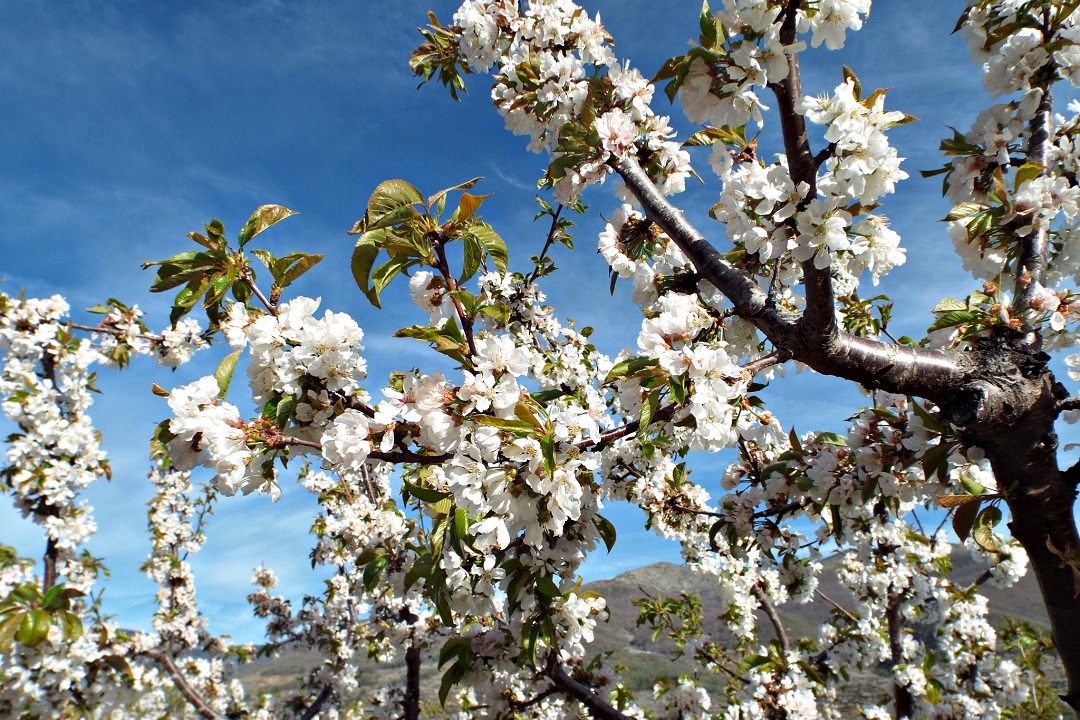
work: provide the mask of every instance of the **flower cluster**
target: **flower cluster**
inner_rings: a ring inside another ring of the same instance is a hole
[[[608,35],[598,18],[593,19],[572,0],[530,0],[525,11],[504,0],[467,0],[453,16],[460,57],[471,71],[486,71],[497,65],[492,93],[494,103],[512,133],[529,136],[532,151],[556,150],[553,167],[562,166],[551,175],[557,199],[565,203],[591,184],[602,182],[611,170],[610,161],[637,154],[639,150],[651,157],[649,169],[665,194],[680,193],[690,172],[689,156],[671,137],[674,133],[665,117],[656,116],[649,105],[655,89],[637,70],[616,61]],[[596,144],[583,153],[580,143],[571,142],[566,128],[573,126]],[[593,121],[581,123],[587,106]]]

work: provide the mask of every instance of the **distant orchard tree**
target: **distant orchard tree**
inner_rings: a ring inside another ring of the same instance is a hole
[[[550,157],[539,210],[550,231],[531,262],[512,264],[502,238],[481,218],[474,180],[427,196],[403,179],[378,184],[354,228],[353,278],[376,308],[391,284],[405,286],[427,319],[396,334],[426,342],[458,367],[448,372],[396,371],[377,392],[367,392],[362,330],[352,318],[287,292],[322,256],[296,252],[279,258],[250,244],[293,211],[273,204],[259,207],[232,242],[218,220],[188,235],[197,247],[156,263],[153,291],[177,291],[167,330],[153,334],[135,308],[110,299],[93,327],[72,322],[65,300],[0,296],[3,411],[20,429],[9,438],[2,486],[48,538],[41,570],[9,548],[0,551],[0,714],[5,717],[460,718],[838,718],[855,672],[884,672],[892,691],[857,708],[863,718],[1060,718],[1060,706],[1040,666],[1050,643],[1022,623],[992,628],[980,586],[1013,584],[1031,565],[1067,681],[1063,703],[1080,711],[1080,543],[1073,514],[1080,468],[1059,469],[1055,424],[1076,419],[1080,404],[1049,370],[1050,356],[1080,345],[1080,297],[1069,285],[1080,277],[1080,120],[1054,114],[1053,85],[1080,82],[1080,3],[1070,0],[970,0],[958,24],[997,102],[941,144],[949,233],[974,288],[944,288],[925,339],[893,338],[890,299],[859,292],[906,260],[899,238],[878,209],[905,174],[886,132],[914,118],[886,107],[886,92],[863,88],[852,69],[826,97],[803,96],[798,61],[807,46],[839,49],[870,13],[870,0],[726,0],[701,12],[698,43],[667,61],[651,81],[618,57],[600,21],[568,0],[466,0],[446,27],[432,16],[410,66],[424,81],[439,80],[456,99],[467,74],[491,73],[493,102],[510,130]],[[96,527],[80,491],[110,471],[88,414],[96,364],[120,367],[144,353],[171,367],[187,361],[214,338],[232,348],[210,375],[160,394],[173,414],[154,431],[149,574],[159,585],[153,632],[120,631],[93,593],[102,564],[81,549]],[[272,570],[255,569],[251,606],[267,623],[267,645],[241,647],[210,635],[196,605],[190,564],[215,503],[238,492],[279,494],[278,477],[286,465],[319,500],[311,562],[331,571],[324,587],[297,607],[276,594]],[[595,628],[608,616],[605,598],[581,588],[578,568],[591,550],[616,543],[616,528],[600,512],[616,499],[639,505],[656,533],[680,542],[687,564],[714,579],[724,599],[722,634],[710,634],[694,595],[640,599],[640,621],[666,637],[698,670],[636,695],[609,656],[588,650]],[[610,179],[620,199],[598,240],[612,283],[627,282],[643,316],[635,348],[608,358],[590,340],[590,330],[558,321],[541,291],[587,188]],[[859,384],[867,396],[846,433],[786,431],[755,394],[764,380],[798,390],[780,369],[800,365]],[[287,692],[245,695],[234,664],[289,647],[317,650],[322,661]],[[718,186],[708,240],[670,200],[693,174],[690,148],[705,146]],[[919,524],[922,509],[946,508],[955,534],[988,568],[971,586],[952,578],[948,533]],[[794,637],[779,611],[816,597],[832,605],[832,616],[814,637]],[[719,484],[697,482],[688,452],[738,451]],[[681,141],[656,109],[656,82],[700,129]],[[358,667],[366,656],[384,664],[403,658],[399,684],[373,688]],[[817,585],[823,557],[834,552],[847,599],[826,598]],[[226,399],[235,368],[246,366],[254,418]],[[783,146],[765,153],[765,119],[778,124]],[[217,473],[211,484],[195,484],[188,473],[201,465]],[[422,686],[423,664],[437,666],[442,680]],[[206,329],[188,315],[205,309]]]

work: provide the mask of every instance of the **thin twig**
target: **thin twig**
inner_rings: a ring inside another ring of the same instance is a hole
[[[818,588],[815,588],[815,594],[833,607],[854,623],[858,624],[859,619],[836,601],[829,597]]]
[[[187,679],[169,656],[161,653],[150,653],[149,656],[161,664],[169,675],[178,691],[200,716],[209,720],[228,720],[215,711],[209,705],[190,684]]]
[[[558,232],[558,222],[564,206],[560,204],[552,215],[552,222],[544,244],[543,248],[538,256],[538,262],[533,271],[526,280],[525,284],[528,285],[533,283],[538,279],[543,259],[554,242],[554,238]]]
[[[254,280],[249,269],[246,267],[241,271],[240,279],[251,289],[253,293],[262,303],[267,309],[270,314],[276,317],[279,313],[277,305],[271,302],[260,290]]]

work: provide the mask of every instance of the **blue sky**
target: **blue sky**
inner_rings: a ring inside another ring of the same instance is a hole
[[[347,267],[353,240],[346,235],[375,185],[385,178],[404,177],[428,193],[478,175],[487,177],[477,190],[494,194],[482,211],[510,246],[512,266],[523,270],[542,242],[545,228],[533,224],[535,187],[544,159],[526,152],[524,139],[510,136],[488,101],[487,79],[472,77],[463,103],[453,103],[437,84],[418,90],[406,64],[429,7],[448,22],[456,3],[406,0],[228,0],[176,3],[8,0],[0,5],[0,82],[0,245],[4,292],[66,296],[77,311],[112,296],[141,305],[157,329],[166,321],[168,300],[147,293],[151,277],[138,264],[188,249],[185,233],[218,216],[233,235],[256,206],[273,201],[301,213],[260,237],[261,245],[279,253],[292,249],[326,254],[328,259],[294,289],[323,299],[323,306],[351,312],[365,329],[372,391],[398,366],[435,368],[438,358],[418,342],[390,337],[396,328],[423,320],[404,294],[388,295],[380,314],[356,290]],[[961,39],[949,35],[963,4],[959,0],[877,2],[870,20],[839,54],[819,49],[803,54],[804,91],[822,93],[841,82],[841,63],[854,68],[865,88],[892,87],[886,105],[921,118],[890,135],[912,177],[883,207],[908,249],[908,263],[882,284],[898,303],[894,330],[919,336],[930,321],[929,309],[944,295],[964,296],[973,284],[960,271],[940,219],[948,210],[937,179],[920,180],[917,171],[941,164],[935,147],[950,125],[965,129],[987,100]],[[173,373],[144,361],[121,373],[102,372],[102,395],[92,410],[113,463],[114,479],[90,491],[100,530],[91,547],[112,569],[105,606],[126,627],[148,627],[154,587],[137,570],[149,547],[144,533],[148,434],[168,408],[148,391],[152,382],[171,388],[210,372],[224,351],[216,346],[203,361]],[[254,640],[260,632],[244,601],[251,569],[264,562],[280,573],[283,592],[296,600],[319,587],[308,566],[308,530],[316,508],[302,490],[286,482],[280,503],[261,497],[224,499],[209,527],[209,542],[197,561],[198,595],[214,631]],[[579,225],[576,250],[555,253],[561,270],[545,288],[562,316],[596,327],[598,343],[611,354],[634,341],[640,317],[621,290],[608,297],[605,267],[594,249],[601,216],[617,206],[608,186],[585,196],[592,209]],[[622,56],[649,75],[697,34],[698,0],[606,0],[585,5],[601,14]],[[799,375],[766,390],[785,426],[837,430],[860,403],[858,394],[843,382]],[[641,515],[628,508],[615,508],[620,541],[611,556],[598,555],[585,566],[586,579],[598,579],[661,559],[676,560],[677,550],[643,530]],[[7,504],[0,506],[0,541],[38,557],[44,542]],[[722,232],[705,215],[719,191],[711,184],[689,190],[678,201],[706,234],[722,243]],[[698,478],[708,485],[723,467],[723,456],[698,461]],[[678,127],[688,127],[678,107],[670,109]],[[666,113],[667,101],[658,93],[657,110]]]

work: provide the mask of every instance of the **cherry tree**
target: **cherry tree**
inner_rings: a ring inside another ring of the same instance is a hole
[[[869,18],[870,0],[730,0],[702,9],[698,41],[650,79],[619,57],[600,20],[568,0],[465,0],[448,26],[432,15],[410,64],[422,81],[439,80],[456,100],[468,75],[491,74],[491,98],[510,130],[550,157],[538,215],[550,227],[540,251],[522,266],[478,211],[487,200],[473,179],[429,195],[403,179],[378,184],[354,228],[353,280],[373,306],[406,291],[422,313],[397,335],[429,344],[454,371],[401,370],[369,392],[362,330],[354,319],[288,289],[322,259],[300,251],[278,257],[249,243],[294,213],[276,204],[259,207],[233,240],[216,219],[188,237],[198,247],[157,262],[153,291],[176,293],[167,329],[152,333],[138,308],[110,299],[97,326],[74,323],[63,300],[0,296],[0,394],[18,432],[9,437],[4,487],[48,538],[41,572],[8,548],[0,556],[0,709],[12,717],[419,717],[423,707],[420,666],[433,656],[440,670],[437,714],[478,717],[836,718],[853,670],[888,669],[890,697],[859,708],[862,718],[1055,717],[1058,713],[1030,655],[1006,656],[1007,648],[1032,646],[1025,633],[992,628],[980,585],[1013,583],[1030,567],[1038,581],[1068,684],[1063,701],[1080,711],[1080,545],[1073,513],[1080,470],[1058,467],[1056,423],[1075,419],[1080,406],[1049,369],[1052,352],[1077,369],[1077,296],[1067,285],[1079,275],[1076,119],[1054,114],[1053,85],[1080,82],[1080,18],[1075,1],[970,1],[958,23],[994,99],[969,130],[942,141],[948,232],[974,287],[948,290],[924,339],[892,338],[888,298],[861,299],[857,291],[903,264],[906,255],[881,210],[904,172],[887,130],[912,120],[843,67],[834,90],[821,98],[803,95],[799,55],[838,49]],[[201,353],[214,340],[230,347],[211,375],[177,388],[154,387],[172,412],[153,432],[148,573],[159,586],[153,632],[120,631],[93,594],[102,565],[81,549],[96,527],[79,491],[110,472],[89,412],[95,365],[123,367],[141,354],[173,367]],[[705,634],[694,597],[641,599],[641,617],[697,662],[698,675],[658,681],[651,697],[637,697],[605,654],[590,654],[589,643],[608,612],[604,598],[582,589],[578,570],[589,552],[618,541],[603,508],[618,500],[640,506],[655,532],[680,543],[687,564],[714,578],[725,599],[723,638]],[[266,646],[237,646],[210,634],[197,604],[190,557],[200,549],[213,507],[238,492],[277,495],[285,472],[319,499],[311,558],[330,572],[324,589],[297,606],[276,594],[273,570],[256,568],[249,602],[268,627]],[[609,180],[617,195],[598,243],[613,284],[627,282],[643,317],[634,346],[610,357],[590,341],[591,331],[559,320],[543,295],[554,245],[571,244],[572,215]],[[788,431],[756,394],[762,381],[796,387],[795,366],[850,380],[866,392],[845,433]],[[321,662],[289,692],[248,696],[235,676],[235,664],[288,647],[317,649]],[[711,226],[699,231],[672,201],[694,174],[692,155],[700,152],[718,181]],[[950,579],[950,537],[918,520],[922,509],[948,509],[955,532],[989,567],[972,587]],[[817,637],[791,638],[777,609],[818,596],[835,607]],[[406,661],[400,684],[372,689],[358,668],[359,657]],[[823,556],[841,555],[840,580],[855,600],[846,605],[824,597],[817,585]],[[697,477],[690,452],[737,451],[722,479]],[[663,114],[658,85],[700,130],[680,140]],[[255,416],[227,399],[243,366]],[[766,122],[779,124],[782,147],[764,149]],[[710,693],[699,681],[707,673],[725,678],[723,693]],[[201,467],[213,471],[209,484],[192,479]]]

